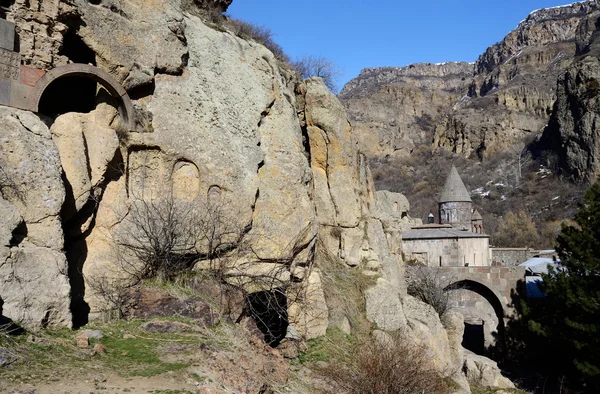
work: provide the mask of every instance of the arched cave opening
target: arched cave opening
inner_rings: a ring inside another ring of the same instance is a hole
[[[490,327],[491,322],[471,317],[467,318],[465,314],[465,328],[463,336],[462,346],[471,351],[477,354],[486,356],[499,361],[505,354],[506,349],[505,344],[504,310],[501,302],[493,291],[483,284],[470,280],[461,280],[447,287],[446,291],[462,290],[466,290],[477,294],[485,299],[491,306],[498,322],[497,327]],[[495,343],[491,346],[486,344],[485,331],[494,330]],[[474,305],[470,305],[469,310],[472,308],[478,309]]]
[[[64,76],[53,81],[44,91],[40,99],[38,110],[39,113],[45,115],[54,119],[63,114],[71,112],[88,113],[92,111],[96,105],[96,99],[97,85],[96,81],[84,76]]]
[[[287,298],[283,289],[275,289],[271,291],[264,291],[252,293],[247,296],[247,302],[248,314],[255,322],[259,330],[263,333],[265,342],[272,347],[276,347],[285,338],[288,325]]]

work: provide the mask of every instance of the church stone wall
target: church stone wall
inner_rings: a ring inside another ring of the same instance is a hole
[[[489,238],[485,237],[479,238],[459,238],[458,242],[459,246],[459,257],[462,257],[462,261],[457,262],[456,266],[490,266],[489,253]]]
[[[406,258],[432,267],[449,266],[455,265],[458,260],[458,243],[456,239],[449,238],[447,239],[434,239],[412,240],[403,240],[403,248]]]
[[[454,267],[458,266],[463,267],[466,263],[469,266],[485,266],[489,265],[489,243],[488,238],[483,237],[479,238],[457,238],[437,239],[403,240],[403,249],[406,258],[426,265],[432,267]]]
[[[491,248],[492,262],[499,264],[503,266],[516,266],[528,260],[533,257],[539,252],[536,250],[524,248]]]

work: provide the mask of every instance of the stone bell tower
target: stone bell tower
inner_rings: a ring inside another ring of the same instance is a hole
[[[472,226],[472,201],[468,192],[454,165],[453,165],[447,178],[442,192],[439,199],[439,215],[441,224],[449,224],[456,228],[471,230]]]

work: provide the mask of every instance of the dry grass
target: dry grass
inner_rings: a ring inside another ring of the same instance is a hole
[[[363,275],[358,268],[351,268],[347,266],[336,257],[329,254],[320,239],[317,246],[317,254],[316,259],[319,263],[318,267],[321,272],[321,276],[324,294],[331,318],[341,318],[342,315],[347,318],[354,333],[369,333],[372,327],[370,323],[366,320],[366,308],[364,296],[364,292],[369,288],[376,284],[376,277],[370,277]]]
[[[427,356],[427,352],[420,348],[410,345],[400,337],[396,336],[385,340],[378,340],[372,337],[366,338],[358,343],[352,350],[351,354],[342,361],[338,360],[331,361],[327,367],[319,370],[325,377],[335,382],[343,392],[362,394],[411,394],[434,393],[442,394],[450,392],[442,377],[432,369],[430,361]]]

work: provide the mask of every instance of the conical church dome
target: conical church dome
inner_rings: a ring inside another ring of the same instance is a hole
[[[470,195],[458,173],[458,172],[454,165],[453,165],[447,178],[442,192],[439,199],[439,203],[452,202],[472,202]]]

